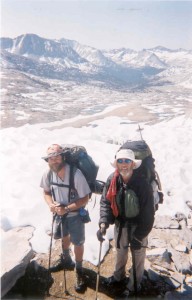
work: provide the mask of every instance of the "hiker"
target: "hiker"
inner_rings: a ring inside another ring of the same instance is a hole
[[[79,169],[75,169],[74,174],[74,189],[69,188],[70,176],[70,165],[65,162],[65,156],[63,152],[63,148],[57,144],[52,144],[47,150],[47,155],[43,159],[48,162],[49,169],[43,174],[40,185],[44,191],[44,198],[49,207],[51,212],[55,215],[53,234],[54,239],[58,239],[62,238],[62,247],[63,253],[61,253],[60,258],[55,265],[50,268],[51,273],[64,269],[76,269],[76,281],[75,290],[81,293],[85,286],[82,264],[83,260],[85,236],[85,225],[82,221],[81,217],[79,213],[79,209],[87,204],[89,197],[90,189],[84,176]],[[70,246],[71,242],[74,246],[75,264],[70,255]],[[61,231],[63,228],[63,234]]]
[[[133,150],[127,149],[121,149],[116,153],[115,160],[112,164],[115,170],[108,178],[100,202],[100,212],[99,229],[97,232],[97,237],[100,242],[104,241],[103,237],[106,233],[106,231],[110,224],[115,224],[114,229],[114,236],[116,248],[116,256],[114,272],[112,276],[106,279],[103,283],[109,287],[117,284],[117,285],[121,284],[125,289],[122,296],[134,293],[136,287],[137,291],[141,289],[140,285],[144,271],[144,263],[146,254],[147,238],[148,235],[152,229],[154,220],[154,206],[152,189],[150,184],[143,178],[138,178],[135,175],[134,170],[140,167],[142,160],[136,160]],[[135,261],[135,266],[132,265],[128,282],[126,276],[126,265],[128,257],[128,247],[134,255]],[[134,275],[134,266],[136,273],[136,279]],[[136,281],[137,287],[134,283],[134,277]]]

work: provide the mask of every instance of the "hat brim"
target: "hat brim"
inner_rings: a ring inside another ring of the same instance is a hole
[[[63,152],[59,153],[57,152],[53,152],[55,153],[50,153],[50,154],[44,157],[41,157],[42,159],[47,160],[51,157],[55,157],[63,154]]]
[[[135,160],[137,159],[133,160],[134,164],[133,170],[134,169],[136,169],[140,167],[142,162],[142,160]],[[112,163],[110,164],[115,168],[117,168],[117,159],[114,159],[116,160]]]

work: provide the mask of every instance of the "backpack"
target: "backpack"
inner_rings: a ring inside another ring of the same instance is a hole
[[[151,184],[153,192],[155,210],[159,209],[158,208],[158,204],[163,202],[163,196],[161,184],[159,176],[156,170],[155,169],[155,160],[152,155],[152,153],[147,143],[143,140],[136,141],[132,141],[128,140],[118,149],[130,149],[134,152],[135,156],[135,159],[141,159],[142,163],[140,167],[134,170],[134,174],[139,177],[143,177]]]
[[[61,145],[63,148],[63,154],[62,154],[65,159],[65,160],[70,166],[70,189],[74,189],[74,170],[77,168],[81,170],[86,179],[91,191],[90,198],[92,193],[98,194],[102,194],[105,182],[96,179],[99,167],[95,163],[91,157],[87,152],[85,148],[86,147],[76,145],[64,144],[66,145]]]

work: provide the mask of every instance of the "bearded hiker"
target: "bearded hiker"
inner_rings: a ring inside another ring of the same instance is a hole
[[[65,161],[65,157],[62,146],[53,143],[47,150],[47,155],[43,158],[48,164],[48,170],[43,174],[40,185],[42,187],[45,200],[50,209],[51,213],[55,214],[54,229],[53,231],[54,239],[62,239],[62,252],[59,261],[57,261],[55,265],[50,268],[50,272],[56,272],[63,269],[76,269],[76,279],[75,290],[78,292],[82,292],[85,287],[82,264],[83,260],[85,236],[85,225],[83,222],[79,212],[81,207],[85,207],[89,199],[90,189],[88,184],[84,176],[80,170],[76,169],[74,173],[74,189],[70,189],[70,166]],[[70,255],[70,246],[71,242],[74,246],[75,261],[74,263]]]
[[[138,178],[134,172],[140,166],[142,161],[136,159],[133,151],[129,149],[120,149],[116,154],[113,164],[115,171],[108,178],[100,202],[100,212],[99,229],[97,233],[97,239],[101,242],[110,224],[115,224],[114,229],[114,235],[116,247],[116,258],[113,276],[105,279],[103,283],[109,288],[116,285],[122,286],[122,297],[128,296],[138,292],[141,288],[141,283],[144,270],[144,264],[146,255],[147,237],[153,227],[155,210],[154,208],[153,193],[151,185],[143,178]],[[131,249],[133,265],[132,266],[129,279],[126,278],[126,266],[128,258],[128,249]]]

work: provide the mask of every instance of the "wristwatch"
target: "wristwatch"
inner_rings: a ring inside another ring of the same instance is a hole
[[[67,205],[65,208],[66,213],[69,213],[70,211],[70,209]]]

